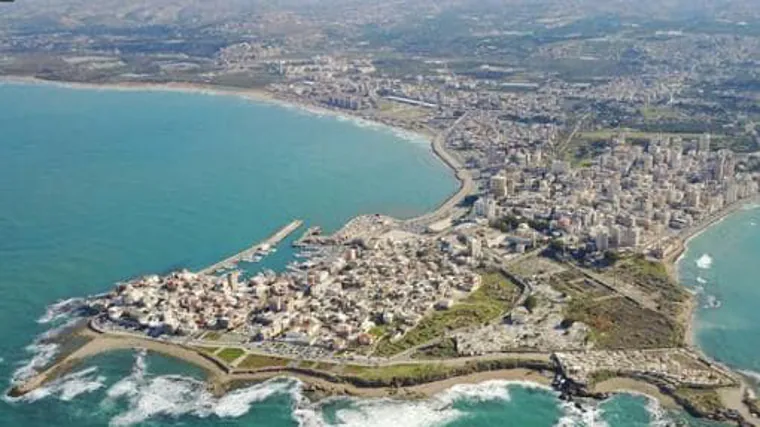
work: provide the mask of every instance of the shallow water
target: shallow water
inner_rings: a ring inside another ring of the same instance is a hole
[[[700,307],[696,317],[695,337],[698,344],[708,355],[734,368],[747,373],[750,378],[760,379],[760,309],[760,287],[758,283],[760,272],[760,207],[749,207],[733,214],[690,241],[687,250],[678,264],[679,278],[683,284],[699,292]]]

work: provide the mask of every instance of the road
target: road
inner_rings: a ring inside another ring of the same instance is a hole
[[[470,173],[464,165],[450,153],[445,148],[446,141],[451,132],[463,121],[467,118],[468,114],[466,112],[454,122],[449,128],[444,131],[439,133],[432,141],[432,148],[436,155],[454,171],[461,184],[460,189],[434,211],[402,222],[403,225],[410,227],[423,227],[443,219],[458,205],[469,195],[475,193],[477,187]]]

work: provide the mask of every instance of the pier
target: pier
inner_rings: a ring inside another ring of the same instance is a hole
[[[250,257],[267,248],[273,248],[296,230],[302,226],[303,220],[295,220],[284,227],[280,229],[267,239],[223,260],[203,269],[198,272],[200,274],[211,274],[218,270],[225,268],[232,268],[238,262],[245,258]]]

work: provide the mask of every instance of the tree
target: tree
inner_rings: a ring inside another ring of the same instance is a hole
[[[608,250],[604,252],[604,259],[607,264],[612,265],[613,265],[623,258],[622,257],[620,253],[616,251]]]
[[[563,252],[565,251],[566,247],[565,243],[560,239],[552,239],[549,244],[549,248],[555,253],[559,252]]]
[[[533,295],[529,295],[525,300],[524,304],[523,305],[528,311],[532,313],[537,305],[539,303],[538,302],[537,298]]]

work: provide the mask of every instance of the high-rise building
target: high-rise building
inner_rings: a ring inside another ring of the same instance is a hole
[[[503,198],[507,196],[507,177],[501,174],[490,177],[489,186],[492,194],[497,198]]]
[[[594,240],[595,246],[598,251],[604,251],[608,250],[610,246],[609,237],[610,237],[607,228],[600,228],[597,232]]]
[[[476,238],[470,238],[468,242],[469,249],[471,257],[475,259],[477,259],[481,258],[482,254],[482,246],[480,240]]]
[[[233,291],[237,290],[239,282],[240,271],[234,271],[229,273],[228,273],[226,278],[228,287]]]
[[[704,134],[700,136],[698,144],[698,151],[701,153],[709,153],[710,149],[710,145],[711,139],[710,134]]]

